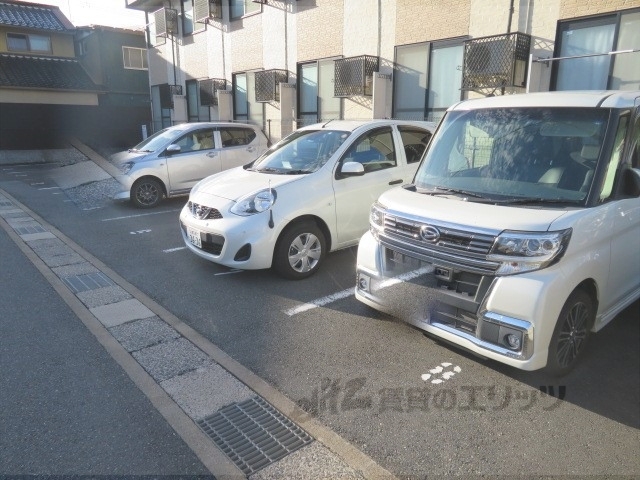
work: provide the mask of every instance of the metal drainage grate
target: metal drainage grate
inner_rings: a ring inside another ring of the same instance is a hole
[[[32,234],[37,233],[42,233],[48,231],[39,225],[35,225],[37,226],[32,226],[14,227],[14,230],[20,235]]]
[[[85,274],[66,277],[63,280],[72,291],[75,294],[82,292],[115,285],[113,281],[102,272],[97,272],[95,273]]]
[[[313,438],[303,430],[260,397],[254,397],[242,402],[229,405],[224,407],[214,414],[197,422],[207,435],[212,438],[215,443],[245,474],[249,475],[279,460],[298,449],[312,442]]]
[[[11,207],[13,206],[12,202],[3,200],[0,200],[0,207]]]

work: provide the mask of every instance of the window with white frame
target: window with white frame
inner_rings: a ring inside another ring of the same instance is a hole
[[[125,69],[148,70],[147,59],[147,53],[146,49],[138,48],[134,47],[130,47],[122,46],[123,54],[123,64]]]
[[[555,61],[553,67],[552,90],[592,90],[609,89],[632,90],[640,88],[640,52],[621,53],[614,55],[608,55],[611,51],[640,50],[640,9],[633,9],[585,19],[561,21],[558,28],[555,57],[577,57]]]
[[[49,36],[34,34],[7,33],[7,47],[9,51],[30,52],[52,53],[51,44],[51,40]]]
[[[262,5],[251,0],[229,0],[229,5],[230,19],[234,20],[250,14],[261,12]]]
[[[462,69],[464,49],[463,38],[441,41],[416,44],[396,47],[396,54],[394,79],[393,118],[405,119],[439,121],[448,107],[462,99]]]

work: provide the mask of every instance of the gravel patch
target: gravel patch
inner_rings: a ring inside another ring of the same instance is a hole
[[[65,192],[69,199],[73,201],[79,208],[86,209],[91,209],[100,208],[113,201],[113,197],[121,190],[121,186],[115,179],[111,178],[82,185],[72,188],[66,189]]]

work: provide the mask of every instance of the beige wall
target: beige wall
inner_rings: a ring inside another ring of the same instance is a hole
[[[297,38],[298,62],[313,60],[342,55],[343,51],[343,41],[344,19],[343,0],[300,0],[296,13],[297,27]],[[374,0],[369,0],[370,4],[374,4]]]
[[[564,19],[569,18],[605,13],[614,11],[640,7],[640,0],[561,0],[560,13],[560,18]]]
[[[180,63],[179,64],[184,75],[185,80],[190,79],[209,78],[209,42],[206,40],[209,33],[208,29],[193,34],[182,41],[178,50]]]
[[[231,22],[231,32],[227,37],[230,41],[230,52],[233,63],[233,72],[240,72],[255,69],[261,69],[263,66],[263,14],[256,14]]]
[[[20,33],[24,34],[33,33],[40,35],[49,35],[51,39],[52,52],[50,53],[36,52],[35,54],[42,56],[75,57],[73,36],[69,34],[29,31],[15,27],[4,27],[0,27],[0,52],[8,52],[7,45],[7,33]],[[18,53],[25,53],[29,54],[29,52],[15,52]]]
[[[41,91],[12,89],[0,89],[0,103],[15,103],[38,104],[75,105],[94,106],[98,106],[98,96],[96,93],[78,92]]]
[[[486,2],[482,0],[449,0],[445,2],[438,0],[397,0],[396,35],[395,44],[400,45],[455,37],[466,35],[469,30],[471,8],[470,4],[479,1],[484,4],[496,3],[490,0]]]

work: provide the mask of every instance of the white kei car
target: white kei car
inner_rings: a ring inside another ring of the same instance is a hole
[[[231,122],[191,122],[172,126],[159,131],[131,149],[112,155],[110,161],[119,168],[120,173],[116,178],[123,188],[114,198],[118,200],[129,200],[136,206],[142,208],[156,207],[164,197],[171,197],[188,194],[195,183],[212,174],[253,161],[268,148],[268,140],[260,128],[254,125]]]
[[[271,267],[285,278],[300,279],[310,276],[318,270],[327,252],[355,245],[368,227],[368,216],[371,205],[382,192],[394,186],[410,182],[435,128],[434,123],[418,121],[375,120],[371,121],[333,121],[301,128],[280,141],[251,164],[210,176],[195,185],[180,215],[181,232],[185,243],[192,252],[212,262],[238,269],[263,269]]]

